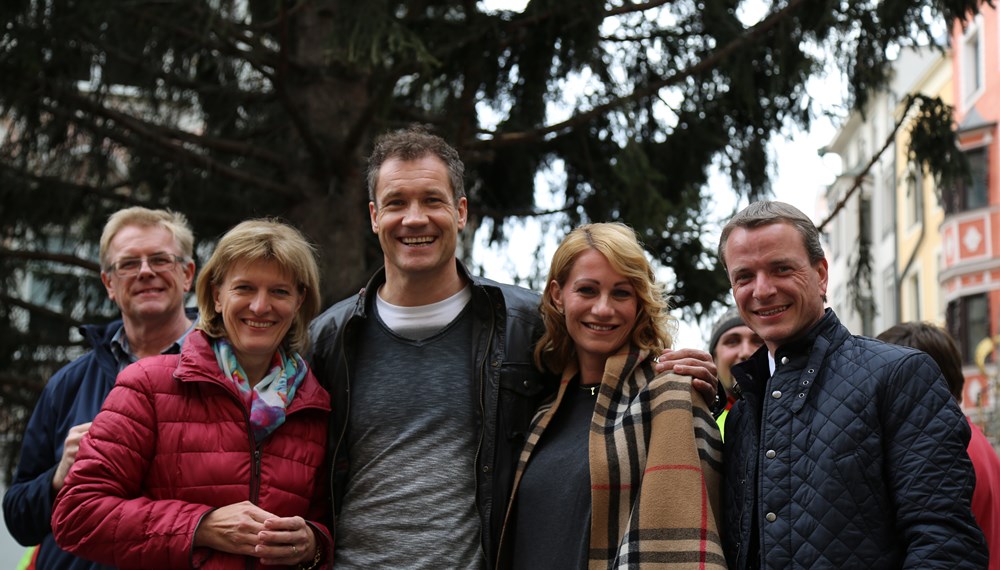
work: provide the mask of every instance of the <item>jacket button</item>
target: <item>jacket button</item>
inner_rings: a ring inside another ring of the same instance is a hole
[[[789,363],[790,359],[786,356],[782,357],[780,362],[782,365],[786,365]]]
[[[531,384],[529,380],[524,380],[522,384],[526,388],[530,387],[530,383]]]
[[[782,396],[782,392],[780,390],[776,390],[772,392],[771,395],[773,398],[778,399]]]
[[[772,459],[776,457],[776,452],[773,450],[768,450],[765,455],[767,458]]]
[[[482,471],[485,473],[489,473],[491,469],[489,465],[483,465],[482,467]]]
[[[774,522],[777,518],[775,513],[771,512],[769,512],[765,515],[765,519],[769,522]]]

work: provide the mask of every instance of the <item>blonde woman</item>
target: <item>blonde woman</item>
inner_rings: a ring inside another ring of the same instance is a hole
[[[672,568],[725,568],[717,527],[721,444],[716,424],[705,400],[692,388],[691,379],[671,373],[655,374],[655,357],[671,346],[667,305],[642,248],[631,228],[617,222],[582,225],[567,236],[554,255],[541,306],[545,332],[534,351],[537,366],[562,376],[556,398],[539,409],[520,459],[501,543],[501,566],[515,568],[602,568],[668,565]]]

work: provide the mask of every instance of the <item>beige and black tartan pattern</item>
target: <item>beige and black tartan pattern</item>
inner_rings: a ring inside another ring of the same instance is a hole
[[[655,377],[650,353],[633,351],[608,359],[591,424],[589,445],[592,509],[589,568],[593,569],[616,568],[726,569],[719,535],[722,446],[718,428],[702,397],[691,388],[691,378],[669,373]],[[515,491],[535,447],[555,413],[577,369],[575,363],[564,373],[556,398],[538,411],[520,458],[514,484]]]

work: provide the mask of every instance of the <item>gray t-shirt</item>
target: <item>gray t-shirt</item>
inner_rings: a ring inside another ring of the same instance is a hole
[[[406,339],[387,329],[377,314],[366,322],[359,344],[352,385],[348,435],[350,470],[342,511],[337,522],[335,561],[336,568],[482,568],[485,560],[481,552],[480,523],[475,501],[475,457],[478,445],[475,406],[477,400],[471,352],[466,348],[472,335],[472,313],[467,306],[454,321],[437,333],[421,340]]]

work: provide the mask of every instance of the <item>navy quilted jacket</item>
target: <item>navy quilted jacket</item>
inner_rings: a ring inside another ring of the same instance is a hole
[[[965,449],[970,436],[968,425],[933,360],[924,353],[850,334],[829,308],[824,316],[803,339],[777,349],[775,375],[769,379],[766,347],[732,370],[742,396],[732,408],[726,423],[723,544],[730,568],[882,569],[897,568],[983,569],[987,567],[986,543],[970,511],[975,476]]]

